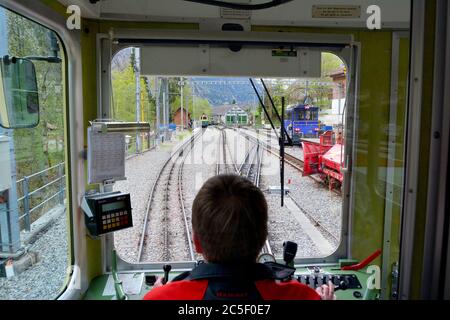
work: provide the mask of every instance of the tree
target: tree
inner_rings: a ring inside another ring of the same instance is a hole
[[[112,84],[113,118],[124,121],[136,121],[136,95],[135,97],[136,88],[134,64],[134,51],[129,49],[124,49],[115,56],[112,63]],[[141,77],[140,81],[141,109],[141,121],[145,121],[154,124],[156,116],[156,103],[154,94],[152,94],[151,88],[154,83],[150,77]]]
[[[13,130],[13,135],[15,151],[14,155],[18,180],[24,177],[51,167],[64,161],[65,157],[64,148],[64,111],[65,101],[64,94],[63,63],[50,63],[46,61],[39,61],[32,59],[35,67],[39,98],[40,112],[39,116],[40,120],[39,124],[34,128]],[[51,31],[42,26],[12,12],[6,10],[8,32],[1,37],[7,37],[9,55],[21,58],[33,56],[47,57],[53,55],[51,43]],[[28,189],[31,191],[43,186],[56,179],[58,175],[58,170],[49,170],[46,175],[38,175],[29,180]],[[31,198],[30,207],[33,207],[57,191],[58,184],[52,184],[43,189]],[[49,201],[34,213],[44,212],[55,203]],[[20,196],[24,194],[19,185],[18,192]],[[60,48],[59,52],[64,52]]]
[[[62,71],[62,63],[49,63],[45,61],[33,61],[35,66],[39,92],[40,114],[40,123],[36,128],[15,130],[14,135],[16,157],[18,176],[28,175],[64,161],[63,145],[64,141],[64,105]],[[14,13],[8,12],[8,34],[9,54],[16,57],[39,56],[50,56],[50,31],[39,25]]]

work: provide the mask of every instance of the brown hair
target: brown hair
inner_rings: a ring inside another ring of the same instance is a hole
[[[211,178],[200,189],[193,203],[192,218],[193,231],[198,238],[202,247],[205,258],[210,262],[223,263],[237,261],[255,262],[267,238],[267,223],[268,217],[266,200],[261,190],[247,179],[236,175],[219,175]]]

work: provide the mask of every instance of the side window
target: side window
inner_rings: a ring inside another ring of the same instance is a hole
[[[64,51],[61,43],[54,32],[26,18],[0,7],[0,57],[25,58],[33,63],[36,75],[40,110],[38,125],[32,128],[8,129],[0,127],[0,300],[33,299],[56,299],[65,286],[70,264],[70,250],[67,203],[66,194],[65,131],[64,66]]]

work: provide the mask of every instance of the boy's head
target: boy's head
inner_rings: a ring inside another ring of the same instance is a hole
[[[245,178],[235,175],[219,175],[211,178],[202,186],[193,203],[192,214],[192,221],[195,244],[198,252],[203,254],[206,260],[215,263],[240,262],[255,262],[267,238],[267,227],[268,213],[266,200],[259,188]]]

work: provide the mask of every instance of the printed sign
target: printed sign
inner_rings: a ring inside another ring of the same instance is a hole
[[[361,6],[353,5],[313,5],[312,10],[312,17],[315,18],[353,18],[353,19],[361,17]]]
[[[226,19],[250,19],[251,17],[251,11],[249,10],[239,10],[227,8],[220,8],[220,14],[221,18]]]
[[[297,57],[297,51],[293,50],[289,50],[275,49],[277,50],[272,50],[272,56],[279,57]]]

